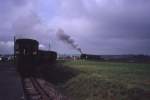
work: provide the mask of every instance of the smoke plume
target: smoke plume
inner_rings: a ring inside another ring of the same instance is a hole
[[[81,47],[80,49],[78,46],[79,45],[75,43],[75,41],[71,38],[72,37],[67,34],[65,34],[64,30],[60,29],[58,29],[57,34],[58,38],[62,41],[70,45],[72,45],[70,46],[77,50],[81,53],[82,53]]]

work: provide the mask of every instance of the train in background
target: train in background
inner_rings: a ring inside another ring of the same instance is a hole
[[[39,65],[44,64],[51,64],[56,62],[57,57],[57,53],[53,51],[49,51],[39,50],[39,42],[35,40],[31,39],[17,39],[16,41],[15,39],[14,51],[15,59],[15,63],[17,67],[18,72],[23,76],[29,76],[33,74],[39,66]]]
[[[89,60],[103,60],[101,56],[102,55],[98,55],[88,54],[81,54],[80,57],[80,59]]]

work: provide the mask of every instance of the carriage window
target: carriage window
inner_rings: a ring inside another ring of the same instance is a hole
[[[16,54],[19,54],[19,51],[16,51]]]
[[[19,45],[17,43],[15,46],[15,49],[19,49]]]
[[[24,48],[23,52],[24,56],[26,54],[26,50]]]
[[[35,51],[34,50],[33,55],[37,55],[37,52]]]

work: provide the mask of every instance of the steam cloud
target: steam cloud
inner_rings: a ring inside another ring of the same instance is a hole
[[[70,37],[72,36],[70,36],[66,34],[65,34],[64,30],[60,29],[58,29],[57,34],[58,38],[62,41],[70,45],[75,49],[79,51],[81,54],[82,52],[81,48],[78,47],[78,44],[74,43],[76,42]]]

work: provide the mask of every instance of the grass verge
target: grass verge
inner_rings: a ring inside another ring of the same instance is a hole
[[[63,62],[63,66],[64,65],[79,71],[78,75],[72,78],[63,84],[62,85],[63,88],[66,94],[70,96],[76,100],[148,100],[148,99],[150,95],[149,90],[150,92],[150,64],[144,64],[126,63],[98,62],[92,61],[88,61],[80,60],[78,61],[71,61]]]

